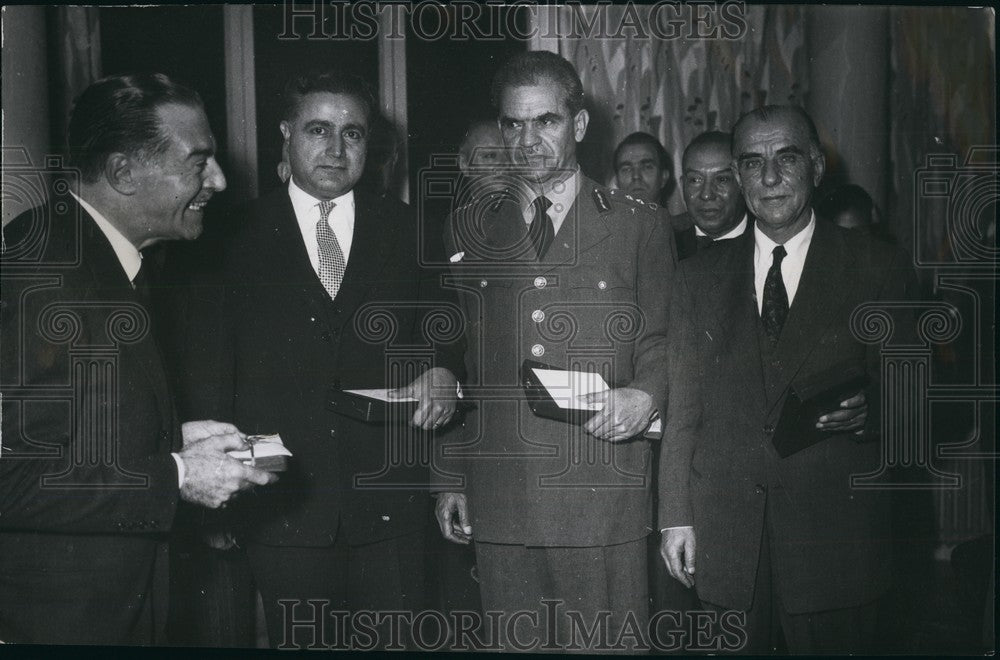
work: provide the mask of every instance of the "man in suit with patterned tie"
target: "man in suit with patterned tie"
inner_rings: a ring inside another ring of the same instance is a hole
[[[642,647],[643,639],[621,640],[628,625],[644,632],[648,618],[646,537],[650,530],[650,441],[642,437],[655,410],[663,410],[668,282],[675,266],[671,232],[643,202],[608,189],[583,176],[576,159],[576,145],[584,138],[589,120],[578,75],[570,63],[553,53],[538,51],[515,56],[501,67],[492,85],[503,140],[516,160],[506,178],[510,186],[453,212],[448,239],[454,280],[466,293],[471,391],[479,406],[457,435],[447,466],[462,478],[465,490],[438,494],[437,519],[446,538],[462,544],[474,540],[484,610],[503,612],[502,650],[587,649]],[[611,389],[567,403],[593,405],[581,425],[534,415],[524,396],[519,372],[526,358],[559,369],[601,372]],[[587,641],[581,627],[602,632]]]
[[[203,207],[226,185],[202,102],[197,93],[160,74],[111,76],[89,86],[76,101],[69,122],[70,166],[51,187],[49,204],[23,213],[4,228],[2,347],[3,424],[0,457],[0,640],[19,643],[116,644],[163,644],[167,593],[167,534],[173,525],[179,499],[217,508],[241,490],[275,481],[275,476],[243,465],[225,452],[246,447],[243,436],[230,424],[202,420],[179,425],[154,333],[143,249],[164,240],[195,239],[202,231]]]
[[[807,114],[795,106],[768,106],[744,115],[734,128],[733,164],[754,224],[753,231],[697,254],[679,266],[672,302],[668,380],[670,395],[660,468],[660,525],[663,530],[662,554],[673,577],[695,587],[705,607],[728,620],[737,634],[719,637],[719,650],[772,654],[779,628],[791,653],[858,653],[872,650],[877,600],[888,588],[890,527],[887,491],[851,488],[851,476],[880,472],[879,408],[880,357],[878,347],[859,341],[851,327],[852,312],[863,302],[905,300],[911,282],[912,264],[903,252],[856,233],[816,221],[811,198],[826,169],[816,130]],[[872,380],[860,395],[796,418],[795,430],[778,423],[787,404],[813,387],[829,392],[861,386],[839,381],[854,369]]]
[[[328,404],[330,390],[395,388],[419,401],[409,423],[428,432],[447,424],[455,409],[456,374],[461,372],[462,352],[447,345],[462,336],[461,314],[439,287],[438,276],[421,265],[417,223],[409,208],[392,199],[359,189],[375,102],[365,83],[351,74],[327,71],[292,77],[287,86],[281,131],[287,147],[291,175],[288,184],[236,211],[242,219],[238,233],[225,247],[219,281],[194,289],[183,366],[191,377],[184,392],[184,411],[193,417],[207,410],[254,433],[279,433],[294,458],[275,490],[245,498],[231,510],[263,600],[271,646],[297,649],[315,643],[350,648],[331,612],[422,611],[424,559],[422,536],[431,509],[427,489],[427,435],[409,426],[368,424],[332,411]],[[392,644],[387,628],[379,627],[378,647]],[[220,376],[209,382],[197,375],[207,370]]]
[[[688,212],[674,219],[675,224],[684,224],[686,228],[675,233],[679,259],[685,259],[700,250],[712,246],[716,241],[734,239],[750,229],[744,199],[732,167],[730,134],[717,131],[708,131],[695,137],[685,149],[682,159],[681,187]]]

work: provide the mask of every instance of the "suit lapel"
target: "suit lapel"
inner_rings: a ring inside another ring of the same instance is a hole
[[[86,257],[93,284],[93,292],[97,294],[98,302],[109,301],[120,301],[139,305],[145,310],[148,323],[148,332],[141,340],[133,344],[117,343],[119,358],[132,353],[140,364],[133,372],[140,371],[152,389],[162,424],[168,424],[173,418],[173,403],[162,356],[156,338],[156,330],[153,325],[155,317],[152,310],[145,307],[138,294],[133,288],[116,254],[104,234],[86,212],[81,207],[79,212],[84,219],[81,230],[84,242],[83,253]],[[144,268],[155,267],[151,264],[144,264]],[[119,371],[124,366],[119,363]]]
[[[270,263],[270,269],[262,279],[269,285],[280,284],[280,291],[291,291],[312,317],[327,321],[329,296],[312,267],[287,189],[283,189],[270,199],[268,206],[261,211],[264,218],[270,221],[270,234],[261,246],[261,252],[257,261],[261,265]]]
[[[753,404],[755,410],[763,410],[765,403],[760,347],[757,336],[758,313],[755,299],[754,284],[754,242],[752,232],[732,240],[737,243],[736,250],[713,250],[708,253],[717,259],[710,271],[715,278],[711,288],[720,291],[719,296],[709,295],[705,297],[718,305],[708,310],[719,330],[719,340],[730,346],[735,364],[735,376],[745,384],[745,390],[755,396]]]
[[[570,264],[578,260],[582,255],[610,238],[613,230],[606,217],[610,213],[601,213],[592,199],[599,187],[587,177],[581,177],[579,190],[572,206],[566,216],[544,261],[553,268]]]
[[[355,190],[355,218],[352,245],[342,284],[335,301],[343,313],[339,317],[344,323],[351,318],[351,312],[367,300],[367,295],[390,255],[398,253],[392,249],[398,237],[391,221],[387,216],[387,207],[366,193]]]
[[[775,377],[769,379],[768,399],[776,402],[814,348],[823,330],[836,318],[848,289],[846,278],[852,267],[854,258],[839,235],[824,223],[818,221],[810,244],[799,285],[775,350],[778,366]]]

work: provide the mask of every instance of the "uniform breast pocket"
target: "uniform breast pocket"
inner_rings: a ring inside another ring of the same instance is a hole
[[[634,299],[635,293],[634,282],[621,274],[613,272],[603,273],[598,272],[591,274],[576,273],[565,277],[566,289],[571,298],[575,300],[591,300],[598,301],[617,300],[630,301]]]
[[[644,324],[643,314],[635,303],[635,293],[632,283],[611,274],[598,273],[592,276],[573,273],[560,283],[558,299],[550,300],[541,310],[546,324],[543,329],[558,331],[559,339],[567,342],[569,349],[598,349],[615,353],[620,349],[636,340],[641,334]]]

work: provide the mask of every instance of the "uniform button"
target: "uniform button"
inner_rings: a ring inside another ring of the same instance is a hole
[[[532,320],[538,323],[542,322],[546,316],[542,310],[534,310],[531,315]]]
[[[487,280],[481,280],[479,284],[480,287],[483,288],[487,287],[488,283]]]
[[[604,290],[608,287],[606,281],[600,280],[597,285],[600,290]]]
[[[329,431],[330,437],[336,437],[336,435],[337,433],[335,429],[332,429]]]
[[[391,521],[390,520],[390,516],[388,515],[382,515],[381,517],[382,521],[387,522]]]
[[[766,491],[766,486],[760,484],[756,484],[758,485],[755,485],[754,492],[759,495],[765,493]]]
[[[769,424],[763,427],[763,429],[764,433],[769,434],[773,433],[775,429],[773,425]]]
[[[538,357],[544,355],[546,349],[540,344],[536,344],[532,346],[531,351],[532,355]]]
[[[535,278],[534,282],[534,286],[539,289],[543,288],[548,284],[547,280],[544,276],[540,276]]]

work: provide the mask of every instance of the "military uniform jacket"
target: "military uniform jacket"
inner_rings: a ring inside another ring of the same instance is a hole
[[[675,259],[671,231],[647,206],[581,177],[579,192],[543,260],[537,260],[522,213],[523,198],[499,194],[453,212],[446,234],[453,269],[452,284],[461,290],[469,322],[467,366],[469,388],[479,407],[448,436],[443,463],[462,483],[441,490],[466,490],[477,541],[545,546],[603,546],[643,538],[650,530],[650,442],[640,436],[614,445],[585,434],[580,426],[534,416],[523,396],[519,375],[523,359],[532,359],[559,368],[599,371],[612,388],[633,387],[651,394],[658,409],[663,411],[666,397],[664,373],[669,286]]]
[[[701,599],[727,608],[748,609],[752,603],[757,565],[765,523],[782,604],[793,614],[855,606],[874,599],[887,588],[890,577],[890,530],[888,493],[877,488],[851,488],[851,475],[877,475],[880,471],[880,354],[878,345],[862,343],[851,329],[852,312],[863,302],[904,300],[909,294],[911,263],[903,252],[851,231],[818,221],[809,249],[799,285],[777,344],[767,351],[754,296],[753,230],[680,262],[676,276],[670,329],[669,400],[660,467],[659,527],[694,526],[696,537],[696,588]],[[790,387],[815,374],[847,364],[863,368],[873,380],[866,393],[869,409],[864,441],[850,432],[837,434],[781,459],[773,447],[772,436]],[[912,321],[900,317],[896,326],[904,330]]]

